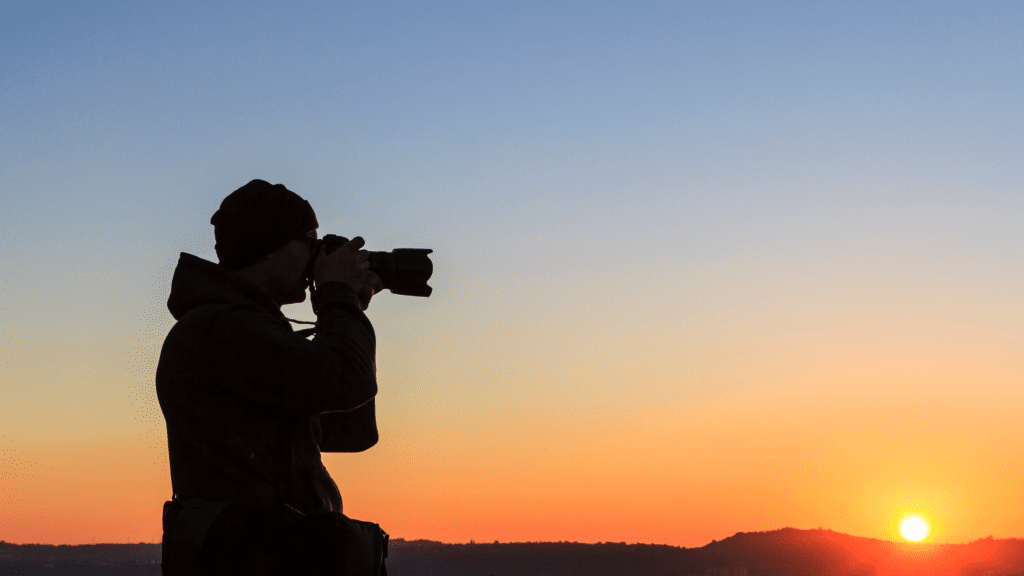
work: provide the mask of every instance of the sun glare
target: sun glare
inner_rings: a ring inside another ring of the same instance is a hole
[[[917,516],[908,516],[900,523],[900,532],[905,539],[909,541],[916,542],[920,541],[926,537],[929,529],[927,523],[921,518]]]

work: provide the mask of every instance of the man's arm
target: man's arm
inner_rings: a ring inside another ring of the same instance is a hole
[[[330,412],[321,414],[319,418],[322,432],[322,440],[320,444],[320,452],[344,452],[348,453],[365,451],[376,444],[379,439],[375,416],[375,401],[372,400],[366,404],[354,410],[343,412]]]
[[[316,337],[309,341],[297,335],[277,318],[258,306],[242,304],[229,306],[194,322],[180,322],[175,328],[180,334],[165,344],[164,354],[179,360],[167,363],[185,372],[182,377],[206,381],[266,405],[308,414],[355,409],[371,401],[377,393],[375,362],[375,333],[352,288],[342,283],[330,282],[318,288],[314,304],[318,314],[319,329]]]
[[[373,295],[383,288],[380,278],[374,273],[368,271],[368,254],[357,251],[362,245],[362,239],[357,237],[333,254],[319,256],[317,262],[317,286],[337,286],[339,282],[356,293],[360,309],[366,310]],[[354,410],[325,412],[319,418],[322,433],[320,445],[320,452],[361,452],[375,445],[379,439],[375,415],[375,403],[373,399]],[[329,307],[331,302],[337,302],[340,291],[336,289],[324,293],[319,287],[312,294],[311,302],[315,313],[319,316]],[[354,260],[360,264],[356,270],[338,267],[339,263],[344,264],[344,260]],[[357,270],[367,270],[360,275]]]

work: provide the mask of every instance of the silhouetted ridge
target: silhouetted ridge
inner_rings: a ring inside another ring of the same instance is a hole
[[[1024,576],[1024,540],[987,538],[966,544],[910,544],[853,536],[828,530],[804,530],[788,528],[765,532],[739,533],[696,549],[652,544],[545,542],[445,544],[437,541],[393,539],[389,547],[388,571],[401,576],[803,576],[826,574],[830,576]],[[17,545],[0,542],[0,573],[159,576],[160,544],[105,544],[78,546]]]

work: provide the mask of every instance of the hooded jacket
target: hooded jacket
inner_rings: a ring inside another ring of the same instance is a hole
[[[377,443],[374,400],[377,390],[375,360],[375,334],[351,287],[339,282],[326,283],[316,289],[311,303],[318,316],[316,335],[310,340],[295,332],[278,307],[259,288],[230,269],[182,252],[172,280],[168,309],[177,321],[164,341],[156,373],[157,396],[166,421],[172,485],[177,500],[201,497],[213,502],[229,501],[269,510],[282,500],[302,512],[342,511],[341,493],[321,462],[321,452],[359,452]]]

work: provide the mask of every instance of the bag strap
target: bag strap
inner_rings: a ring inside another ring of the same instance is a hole
[[[283,457],[275,458],[274,470],[276,482],[276,493],[274,507],[274,513],[284,513],[284,517],[294,519],[305,514],[288,504],[284,488],[290,481],[290,471],[292,467],[292,415],[286,415],[279,420],[278,438],[279,442],[279,455],[283,450]]]

